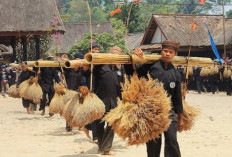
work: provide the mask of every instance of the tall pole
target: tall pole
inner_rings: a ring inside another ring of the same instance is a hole
[[[223,20],[223,29],[224,43],[224,57],[226,57],[226,44],[225,31],[225,17],[224,4],[224,0],[222,0],[222,6]]]

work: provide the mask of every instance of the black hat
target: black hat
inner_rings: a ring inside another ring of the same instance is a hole
[[[162,42],[162,49],[165,48],[170,48],[176,51],[177,51],[180,45],[181,44],[170,40],[165,40],[167,41]]]
[[[78,53],[74,55],[74,59],[79,58],[79,59],[83,59],[84,57],[85,56],[81,53]]]
[[[51,60],[55,57],[53,56],[49,56],[48,55],[47,60]]]

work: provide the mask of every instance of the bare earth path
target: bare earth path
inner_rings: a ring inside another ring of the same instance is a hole
[[[51,118],[40,116],[40,112],[36,111],[35,115],[27,115],[21,104],[21,99],[3,98],[0,95],[0,157],[79,157],[97,157],[102,155],[97,154],[97,146],[87,139],[83,133],[76,130],[71,133],[65,133],[65,121],[57,115]],[[195,127],[191,131],[178,134],[178,138],[181,151],[183,157],[232,157],[232,97],[225,96],[225,93],[219,93],[215,95],[209,94],[205,94],[199,95],[193,92],[189,92],[187,99],[188,103],[201,108],[202,114],[197,120]],[[113,152],[115,157],[146,157],[146,149],[145,145],[129,147],[118,137],[116,135],[113,145]]]

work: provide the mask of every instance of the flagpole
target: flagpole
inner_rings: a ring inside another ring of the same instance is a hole
[[[224,57],[226,57],[226,44],[225,31],[225,19],[224,6],[224,0],[222,0],[222,6],[223,20],[223,33],[224,47]]]

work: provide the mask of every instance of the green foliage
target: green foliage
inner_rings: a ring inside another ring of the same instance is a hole
[[[103,53],[108,53],[110,48],[114,46],[117,46],[121,48],[125,52],[126,50],[125,45],[125,41],[122,41],[118,42],[113,35],[112,35],[108,33],[103,33],[101,34],[93,34],[93,39],[95,39],[96,40],[98,45],[100,48],[100,52]],[[85,54],[89,51],[90,43],[90,34],[85,34],[85,35],[81,41],[77,43],[74,44],[72,48],[68,51],[69,56],[75,56],[73,55],[77,53],[81,53]]]
[[[200,14],[207,13],[211,8],[212,10],[212,4],[206,1],[205,4],[206,5],[201,5],[199,1],[197,0],[179,0],[180,6],[179,4],[178,11],[179,13],[188,14]]]
[[[226,17],[228,18],[232,18],[232,10],[230,10],[226,12]]]
[[[103,10],[99,7],[96,7],[92,8],[92,20],[95,22],[105,22],[108,20],[106,18],[107,16]]]

